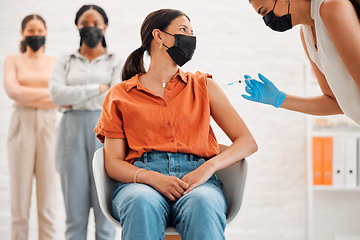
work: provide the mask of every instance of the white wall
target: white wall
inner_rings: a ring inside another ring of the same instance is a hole
[[[299,38],[299,28],[295,27],[292,31],[284,33],[276,33],[267,28],[247,0],[224,0],[220,1],[208,0],[184,0],[180,1],[150,0],[114,1],[106,0],[93,2],[64,0],[60,1],[46,0],[28,1],[24,0],[0,1],[0,75],[3,76],[3,61],[6,55],[17,53],[20,39],[20,24],[23,17],[31,13],[37,13],[43,16],[47,22],[48,34],[46,49],[47,54],[58,56],[78,49],[79,37],[74,22],[75,13],[83,4],[94,3],[103,7],[109,16],[109,25],[106,35],[109,50],[118,53],[124,60],[131,51],[140,46],[140,25],[147,14],[154,10],[162,8],[176,8],[182,10],[191,18],[194,32],[198,39],[198,45],[193,60],[182,68],[186,70],[209,72],[220,85],[243,78],[244,74],[256,75],[260,71],[287,93],[303,95],[304,91],[303,76],[304,55]],[[305,131],[305,119],[303,115],[247,101],[240,96],[244,91],[244,84],[223,88],[226,93],[252,132],[259,145],[259,151],[248,159],[249,171],[244,199],[239,218],[227,231],[227,239],[264,240],[262,239],[301,240],[305,239]],[[0,164],[0,239],[9,239],[10,235],[9,185],[8,168],[6,153],[6,139],[12,104],[1,85],[0,90],[0,124],[4,127],[0,131],[0,153],[2,157]],[[31,219],[31,239],[37,239],[36,211],[33,203]],[[64,223],[63,209],[60,205],[59,229],[61,233],[58,240],[63,239]],[[219,142],[230,143],[225,135],[215,128]]]

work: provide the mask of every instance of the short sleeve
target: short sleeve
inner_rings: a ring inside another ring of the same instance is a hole
[[[97,134],[97,138],[103,143],[105,138],[106,137],[122,139],[126,138],[125,133],[123,127],[123,120],[121,111],[118,107],[119,101],[114,97],[113,88],[108,93],[104,101],[102,110],[99,121],[97,125],[94,130]]]

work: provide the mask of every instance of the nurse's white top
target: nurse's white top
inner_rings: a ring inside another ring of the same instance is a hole
[[[319,12],[320,7],[324,0],[311,0],[311,16],[315,23],[315,27],[317,42],[317,48],[316,50],[311,27],[306,25],[302,26],[305,41],[308,52],[311,59],[325,76],[330,87],[335,96],[340,107],[345,114],[359,124],[360,124],[360,91],[354,80],[348,71],[332,41],[324,25]]]

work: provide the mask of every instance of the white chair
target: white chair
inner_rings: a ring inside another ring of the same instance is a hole
[[[236,217],[240,209],[246,180],[247,168],[247,163],[245,159],[235,164],[215,173],[224,185],[223,190],[226,196],[228,208],[227,215],[227,225],[229,225]],[[103,148],[99,148],[95,153],[93,159],[93,171],[98,198],[101,209],[108,220],[117,227],[121,228],[119,221],[112,217],[111,196],[115,188],[115,181],[108,177],[104,165],[104,155]],[[166,235],[178,235],[178,233],[174,227],[168,227],[166,230]]]

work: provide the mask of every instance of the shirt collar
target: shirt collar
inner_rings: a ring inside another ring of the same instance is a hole
[[[137,74],[133,77],[130,79],[125,81],[125,89],[127,92],[131,90],[134,86],[135,87],[140,90],[144,88],[139,81],[139,76],[143,75],[143,73],[139,74]],[[180,79],[185,83],[189,82],[188,81],[188,77],[187,73],[184,72],[179,68],[177,72],[174,76],[172,80],[170,81],[172,81],[177,78],[177,80]]]
[[[79,49],[75,51],[71,54],[71,56],[79,58],[83,60],[85,60],[90,61],[87,58],[80,54]],[[107,50],[106,53],[92,60],[93,62],[94,60],[97,61],[104,59],[108,57],[112,57],[113,55],[113,54],[108,52]]]

